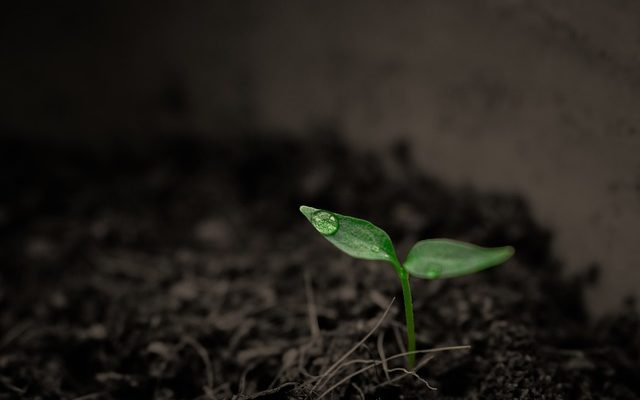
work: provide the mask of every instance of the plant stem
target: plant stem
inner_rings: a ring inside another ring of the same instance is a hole
[[[397,265],[396,269],[402,285],[404,305],[405,309],[405,316],[407,332],[407,352],[409,352],[407,362],[409,370],[415,365],[415,353],[416,349],[415,330],[414,321],[413,306],[410,283],[409,279],[409,275],[401,265]]]

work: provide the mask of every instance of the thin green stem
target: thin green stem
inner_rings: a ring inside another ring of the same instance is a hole
[[[405,317],[407,332],[407,352],[409,353],[407,359],[408,369],[412,369],[415,364],[415,357],[416,345],[413,306],[409,276],[406,270],[398,263],[394,263],[394,266],[398,274],[402,287],[405,312]]]

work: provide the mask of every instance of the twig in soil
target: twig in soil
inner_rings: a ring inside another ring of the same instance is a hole
[[[393,298],[386,309],[382,315],[378,320],[374,326],[361,340],[348,351],[339,359],[326,371],[321,375],[320,375],[319,379],[312,388],[311,391],[312,393],[319,385],[324,384],[325,378],[329,377],[330,378],[332,377],[331,373],[338,368],[343,361],[347,358],[361,346],[378,328],[382,323],[388,314],[394,302],[395,298]]]
[[[352,360],[352,362],[344,363],[343,366],[354,363],[372,362],[371,364],[358,370],[342,379],[324,392],[317,398],[318,400],[348,381],[352,378],[372,368],[382,365],[382,361],[376,360]],[[405,357],[410,353],[417,354],[424,354],[455,350],[469,349],[472,347],[468,345],[464,345],[460,346],[451,346],[433,349],[419,350],[411,352],[405,352],[397,354],[387,358],[386,361],[389,361]],[[402,370],[412,376],[418,376],[414,373],[403,368]],[[431,359],[430,358],[425,360],[422,366]],[[395,368],[388,371],[396,371],[399,370]],[[427,383],[428,387],[437,390],[431,386]],[[421,377],[420,381],[424,381]],[[401,377],[407,376],[406,374]],[[327,383],[326,381],[323,385]],[[313,394],[313,389],[311,391]]]
[[[315,379],[318,377],[309,373],[304,366],[306,358],[306,353],[309,348],[313,347],[316,343],[322,339],[319,335],[316,339],[312,338],[298,347],[290,350],[295,351],[295,361],[287,361],[286,358],[287,352],[283,357],[283,362],[274,378],[268,387],[268,389],[272,389],[282,376],[284,372],[295,364],[297,368],[298,373],[303,376],[310,379]]]
[[[363,389],[360,389],[358,385],[352,382],[351,385],[352,386],[353,386],[358,393],[361,399],[364,400],[365,400],[365,396],[362,390]]]
[[[377,366],[377,364],[374,364],[367,366],[360,369],[348,375],[344,378],[332,386],[320,395],[316,400],[319,400],[324,397],[329,393],[336,389],[338,387],[349,381],[352,378],[368,370]]]
[[[2,383],[6,388],[15,393],[16,393],[21,396],[27,391],[28,387],[22,388],[20,388],[12,384],[9,379],[4,377],[5,376],[0,376],[0,383]]]
[[[383,346],[384,335],[384,331],[383,331],[379,333],[377,340],[377,349],[380,359],[382,363],[383,371],[388,382],[390,379],[389,371],[385,354]]]
[[[343,366],[357,362],[361,363],[366,362],[372,363],[348,375],[322,393],[317,399],[318,400],[322,398],[354,377],[375,367],[382,365],[384,361],[366,360],[351,360],[354,362],[344,363]],[[442,351],[457,350],[468,350],[472,346],[464,345],[462,346],[455,346],[441,347],[433,349],[421,350],[396,354],[386,359],[385,362],[405,357],[410,353],[417,354],[437,353]],[[431,389],[438,390],[432,386],[425,380],[421,378],[414,372],[409,371],[403,368],[394,368],[389,370],[389,372],[400,371],[404,372],[408,375],[403,375],[395,381],[410,375],[416,377]],[[420,369],[432,358],[426,358],[420,363]],[[389,383],[385,382],[384,384],[378,386],[383,386]],[[313,394],[313,389],[311,391]]]
[[[300,350],[298,358],[298,369],[301,374],[307,377],[312,378],[317,378],[308,372],[304,365],[305,358],[307,350],[313,346],[314,342],[315,341],[310,341],[310,342],[300,348]]]
[[[435,355],[431,354],[427,354],[420,360],[414,369],[414,371],[417,371],[426,365],[429,361],[435,357]]]
[[[260,392],[258,392],[249,396],[242,396],[241,399],[246,400],[250,400],[257,399],[264,396],[271,396],[280,392],[289,387],[294,387],[298,385],[293,382],[287,382],[275,388],[271,388]]]
[[[80,396],[73,399],[71,400],[88,400],[96,398],[105,394],[105,392],[94,392],[96,393],[92,393]]]
[[[320,335],[320,331],[318,323],[317,314],[317,308],[315,302],[315,298],[314,294],[313,289],[309,275],[305,270],[304,275],[305,291],[307,300],[307,304],[309,327],[312,338],[318,338]]]
[[[402,372],[407,375],[413,376],[414,377],[423,383],[430,389],[435,391],[439,390],[438,389],[432,386],[424,379],[419,376],[416,372],[410,371],[406,369],[401,367],[397,367],[397,368],[390,369],[389,372]]]
[[[382,361],[375,360],[371,359],[354,359],[345,362],[340,365],[340,367],[335,370],[332,377],[336,375],[339,371],[348,367],[352,365],[361,364],[372,364],[381,365]],[[452,347],[424,350],[420,350],[413,352],[413,354],[430,353],[448,350],[463,349],[467,348],[464,345],[459,347],[451,348]],[[424,366],[433,356],[429,357],[425,357],[415,368],[416,371]],[[410,353],[404,352],[395,355],[384,360],[385,361],[393,360],[402,357],[406,356]],[[320,378],[318,376],[314,378]],[[324,384],[327,384],[326,380]],[[331,379],[329,378],[327,381]]]
[[[352,365],[363,364],[374,364],[378,362],[378,361],[370,359],[354,359],[342,363],[332,374],[329,378],[328,376],[325,381],[320,387],[327,384],[328,382],[342,370]],[[315,378],[319,378],[319,375],[318,377]]]
[[[423,354],[454,350],[463,349],[469,349],[471,346],[452,346],[450,347],[446,347],[431,349],[419,350],[412,352],[403,352],[387,358],[384,361],[389,361],[404,357],[410,354]],[[355,360],[350,360],[343,363],[334,372],[331,377],[327,378],[323,384],[324,387],[331,379],[339,373],[339,371],[352,365],[359,364],[382,365],[382,360],[360,359],[353,359]],[[429,357],[425,357],[414,370],[416,371],[424,366],[433,356]]]
[[[29,329],[32,324],[31,321],[26,321],[15,325],[10,329],[6,333],[2,338],[0,342],[0,349],[5,347],[12,342],[17,339]]]
[[[373,388],[374,391],[379,388],[385,386],[391,385],[411,375],[404,374],[402,375],[397,376],[390,380],[377,385]],[[434,354],[429,354],[423,358],[416,366],[414,370],[415,371],[417,371],[426,365],[430,360],[434,358]]]
[[[246,380],[247,376],[251,370],[253,370],[258,364],[256,361],[245,368],[242,373],[240,379],[238,386],[238,394],[233,398],[238,398],[241,396],[245,396],[244,392],[246,388]]]
[[[219,392],[223,392],[220,395],[222,398],[227,399],[232,397],[232,393],[230,389],[230,384],[231,383],[227,382],[215,388],[211,391],[211,395],[215,398],[217,398]]]
[[[399,348],[401,352],[406,352],[406,349],[398,326],[394,325],[392,326],[393,330],[394,336],[396,340],[398,347]]]
[[[237,318],[242,319],[243,320],[230,338],[227,346],[230,351],[235,351],[240,343],[244,337],[248,335],[255,324],[255,320],[247,318],[247,313],[238,313]]]
[[[191,346],[196,352],[202,360],[204,364],[206,373],[206,387],[210,393],[213,389],[214,383],[213,370],[209,356],[208,351],[196,340],[189,336],[187,336],[182,339],[183,343]]]

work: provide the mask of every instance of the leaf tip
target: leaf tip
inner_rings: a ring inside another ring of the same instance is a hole
[[[516,251],[514,247],[512,246],[505,246],[504,249],[505,249],[506,257],[507,259],[512,257],[515,253]]]
[[[312,215],[318,209],[315,209],[315,208],[303,205],[302,204],[299,208],[300,212],[308,219],[310,219]]]

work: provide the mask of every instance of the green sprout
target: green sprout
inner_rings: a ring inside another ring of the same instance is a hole
[[[302,205],[299,209],[319,233],[335,246],[352,257],[362,259],[387,261],[393,266],[401,282],[403,294],[407,335],[408,364],[411,369],[415,363],[416,345],[412,297],[409,277],[413,276],[424,279],[443,279],[471,274],[505,262],[514,254],[514,249],[510,246],[487,248],[459,241],[447,239],[428,239],[417,242],[410,250],[404,263],[400,263],[391,240],[387,233],[368,221]]]

